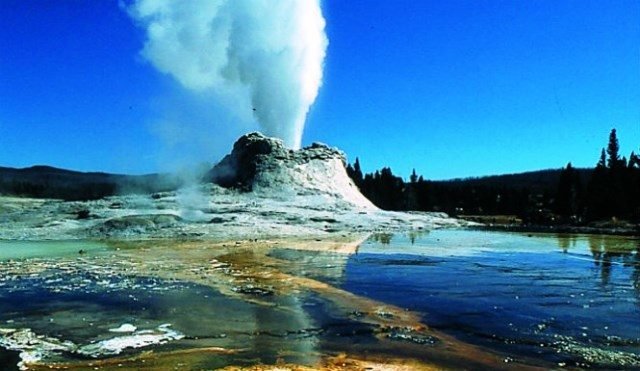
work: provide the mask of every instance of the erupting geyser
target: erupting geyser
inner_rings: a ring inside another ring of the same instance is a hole
[[[147,39],[141,54],[160,71],[171,75],[187,89],[200,92],[211,91],[227,100],[244,100],[247,104],[239,104],[234,108],[252,112],[266,134],[282,138],[288,147],[299,148],[306,116],[310,106],[315,100],[322,81],[323,63],[328,42],[325,33],[325,22],[318,0],[136,0],[128,9],[130,16],[146,29]]]

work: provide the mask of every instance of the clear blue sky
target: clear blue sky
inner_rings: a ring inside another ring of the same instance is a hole
[[[323,87],[307,121],[303,144],[320,141],[342,148],[352,160],[358,155],[366,172],[386,165],[406,178],[414,167],[429,180],[495,174],[561,167],[569,161],[578,167],[594,166],[612,128],[617,127],[623,155],[640,150],[640,0],[523,1],[439,0],[323,0],[329,42]],[[0,166],[24,167],[40,163],[85,171],[92,170],[126,173],[143,173],[169,169],[173,160],[187,153],[190,160],[212,161],[230,150],[233,138],[247,128],[231,127],[230,119],[220,114],[214,123],[206,121],[219,107],[185,97],[175,83],[138,57],[145,37],[115,1],[61,0],[1,0],[0,5]],[[191,119],[200,133],[168,133],[156,124],[169,114]]]

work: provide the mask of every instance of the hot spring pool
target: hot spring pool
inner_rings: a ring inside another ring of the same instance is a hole
[[[0,241],[0,364],[17,369],[19,361],[23,367],[86,365],[107,369],[166,366],[194,369],[273,364],[322,365],[323,359],[345,353],[360,359],[411,359],[446,368],[520,368],[524,366],[599,368],[640,368],[640,240],[626,237],[569,235],[530,235],[462,230],[440,230],[420,235],[373,235],[349,254],[296,249],[284,242],[267,246],[230,245],[225,246],[196,242],[99,243],[86,241],[46,242]],[[430,329],[418,330],[415,323],[426,324]]]

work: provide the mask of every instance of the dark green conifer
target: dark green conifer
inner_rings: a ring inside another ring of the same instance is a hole
[[[602,149],[600,157],[600,158],[596,166],[596,168],[605,168],[606,166],[606,159],[605,150],[603,147]]]
[[[607,150],[608,157],[607,162],[609,168],[617,168],[620,162],[619,151],[619,143],[617,137],[616,130],[615,128],[611,130],[608,143]]]
[[[361,185],[363,181],[363,175],[358,157],[357,156],[353,167],[354,173],[354,180],[356,184],[356,185],[361,186]]]
[[[414,184],[417,182],[418,178],[418,176],[417,176],[415,168],[414,168],[410,177],[410,182]]]

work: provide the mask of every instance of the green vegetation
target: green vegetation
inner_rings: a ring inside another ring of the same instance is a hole
[[[570,162],[563,169],[538,171],[528,173],[442,181],[428,181],[413,171],[408,182],[394,175],[389,167],[362,176],[359,159],[347,166],[347,172],[366,197],[379,207],[388,210],[444,211],[452,215],[494,215],[511,216],[526,223],[541,224],[564,224],[579,225],[598,220],[621,220],[640,222],[640,157],[632,152],[628,159],[620,156],[617,134],[615,128],[610,133],[608,145],[602,149],[597,165],[591,169],[575,169]]]

